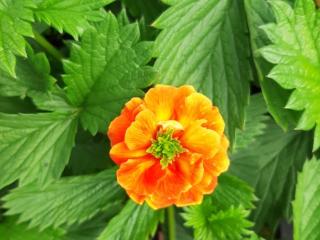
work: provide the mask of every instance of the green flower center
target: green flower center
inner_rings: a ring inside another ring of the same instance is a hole
[[[164,132],[159,132],[157,136],[157,139],[152,141],[152,145],[147,149],[147,152],[151,154],[155,157],[159,159],[160,159],[160,163],[162,166],[162,168],[166,168],[168,165],[172,163],[175,157],[179,154],[184,152],[185,150],[177,139],[173,138],[173,134],[174,130],[170,129]]]

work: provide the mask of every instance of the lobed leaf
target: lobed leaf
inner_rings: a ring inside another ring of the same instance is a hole
[[[93,135],[98,131],[105,132],[109,122],[117,115],[125,102],[131,98],[144,95],[142,89],[147,87],[152,83],[154,76],[154,72],[151,67],[145,66],[151,58],[152,43],[146,42],[138,42],[139,36],[138,24],[133,24],[122,27],[118,23],[116,18],[109,12],[103,21],[98,27],[90,29],[84,33],[80,45],[73,44],[70,60],[65,61],[64,65],[66,73],[64,80],[67,85],[67,94],[72,104],[81,109],[80,120],[84,128],[89,130]]]
[[[301,113],[288,109],[284,108],[288,100],[291,90],[284,89],[271,79],[267,75],[274,65],[265,60],[261,55],[258,50],[263,47],[270,44],[270,41],[261,27],[267,23],[274,22],[274,15],[268,2],[264,0],[245,0],[245,5],[247,16],[250,33],[251,43],[251,48],[253,53],[253,57],[261,89],[269,111],[279,126],[280,125],[284,130],[292,129],[296,124]]]
[[[271,71],[268,76],[276,81],[282,88],[293,90],[286,105],[286,108],[298,111],[304,110],[296,128],[304,130],[309,130],[315,127],[314,150],[320,147],[320,91],[319,87],[320,83],[320,46],[319,42],[320,26],[320,14],[313,1],[307,0],[297,0],[293,9],[287,2],[271,0],[270,3],[275,14],[276,22],[264,26],[263,28],[267,34],[272,44],[261,49],[262,55],[270,62],[277,65]]]
[[[155,53],[154,55],[158,57],[155,63],[155,68],[160,72],[160,83],[176,85],[190,84],[212,99],[214,104],[219,107],[226,123],[229,139],[233,142],[236,128],[242,128],[244,120],[245,108],[248,102],[249,94],[250,66],[248,59],[249,40],[246,34],[246,21],[242,1],[234,0],[227,0],[223,1],[215,0],[184,0],[180,1],[166,1],[173,5],[156,20],[153,25],[162,30],[155,43]]]
[[[0,62],[1,60],[0,68],[11,76],[15,76],[15,68],[16,60],[15,56],[17,55],[26,57],[26,50],[25,52],[26,42],[24,38],[25,36],[32,37],[33,35],[31,23],[34,19],[32,10],[35,6],[34,1],[32,0],[2,0],[0,3],[0,20],[1,24],[0,29]]]
[[[247,218],[253,206],[253,202],[255,199],[252,188],[248,186],[245,182],[233,176],[225,174],[219,177],[219,184],[214,193],[210,196],[205,197],[204,202],[200,205],[185,208],[185,212],[182,214],[187,223],[185,225],[194,228],[194,235],[196,240],[219,239],[223,240],[224,239],[243,239],[247,236],[251,235],[253,233],[248,229],[253,225]]]
[[[3,198],[5,202],[3,206],[9,210],[5,213],[8,215],[20,214],[19,222],[30,221],[29,226],[32,227],[39,226],[41,230],[50,227],[56,228],[64,224],[68,225],[81,222],[94,216],[99,212],[119,205],[123,200],[123,193],[115,180],[115,172],[112,170],[107,170],[98,174],[94,175],[71,177],[62,178],[41,189],[37,184],[26,185],[15,189]]]
[[[115,0],[94,0],[96,1],[88,0],[38,0],[37,3],[37,7],[34,11],[37,20],[44,22],[51,26],[52,26],[62,33],[64,31],[70,34],[77,39],[84,31],[90,27],[90,22],[94,22],[103,20],[104,12],[99,10],[103,7]]]

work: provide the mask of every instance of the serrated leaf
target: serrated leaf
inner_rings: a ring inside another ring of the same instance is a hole
[[[155,68],[160,72],[160,83],[176,85],[190,84],[212,99],[214,104],[219,107],[226,123],[229,139],[233,142],[236,128],[243,127],[245,107],[248,101],[249,93],[250,67],[248,57],[249,40],[245,33],[247,31],[246,27],[246,23],[242,1],[234,0],[227,0],[223,1],[215,0],[183,0],[173,2],[176,3],[160,16],[153,25],[162,30],[161,34],[157,37],[155,47],[155,54],[158,58],[155,64]]]
[[[89,28],[90,24],[89,23],[90,21],[94,22],[103,20],[104,12],[100,11],[102,7],[114,1],[115,0],[94,0],[96,1],[88,0],[38,0],[37,7],[34,12],[37,20],[44,22],[51,26],[55,28],[60,32],[64,31],[70,34],[77,39],[85,30]]]
[[[262,29],[261,26],[267,23],[274,21],[274,16],[270,6],[266,0],[245,0],[245,5],[250,33],[251,41],[251,46],[258,77],[262,92],[266,102],[269,112],[280,126],[285,130],[292,129],[296,124],[300,114],[292,110],[284,108],[291,92],[292,91],[284,89],[271,79],[266,76],[271,70],[273,65],[269,63],[259,54],[258,49],[270,44],[270,41]]]
[[[230,239],[244,239],[244,237],[251,234],[249,228],[253,225],[247,218],[253,206],[253,202],[255,199],[252,188],[243,181],[233,176],[225,174],[219,177],[219,183],[214,193],[210,196],[205,197],[204,202],[200,205],[185,208],[185,211],[182,215],[186,221],[186,226],[193,227],[194,229],[194,235],[196,240],[200,240],[215,239],[219,240]]]
[[[32,9],[35,5],[32,0],[2,0],[0,3],[0,20],[1,24],[0,29],[0,68],[7,72],[12,76],[16,75],[15,74],[15,66],[16,62],[15,55],[26,56],[25,48],[26,44],[24,37],[29,35],[29,37],[33,36],[32,27],[30,23],[34,20],[33,17]]]
[[[1,239],[8,240],[40,240],[38,239],[45,240],[59,240],[63,239],[64,231],[65,230],[59,229],[54,230],[52,229],[48,229],[44,231],[41,232],[36,229],[29,229],[27,224],[17,224],[15,220],[15,218],[9,218],[2,222],[0,224],[0,233]]]
[[[77,124],[74,114],[66,113],[49,113],[27,114],[6,114],[0,113],[0,188],[9,184],[19,179],[19,183],[23,185],[31,182],[36,181],[42,185],[46,184],[54,179],[59,178],[63,170],[69,159],[75,136]]]
[[[266,114],[267,110],[262,94],[251,95],[249,105],[246,110],[246,114],[244,127],[242,130],[236,129],[236,139],[234,148],[236,151],[242,148],[245,148],[249,146],[256,140],[257,136],[261,135],[266,127],[266,123],[265,123],[268,118]]]
[[[270,62],[277,65],[271,71],[268,76],[276,81],[279,85],[285,89],[292,89],[293,91],[287,103],[286,108],[292,109],[298,111],[304,110],[297,126],[298,129],[308,130],[320,125],[320,91],[319,87],[320,83],[320,46],[318,37],[320,33],[320,17],[319,10],[317,10],[314,2],[310,0],[297,0],[293,9],[289,4],[283,1],[277,1],[271,0],[270,2],[276,18],[276,23],[268,24],[263,27],[272,43],[272,44],[261,49],[262,55]],[[315,151],[320,145],[320,140],[316,139],[314,146]],[[316,133],[315,137],[319,137]]]
[[[67,85],[67,94],[72,104],[81,108],[80,119],[84,128],[89,130],[93,135],[98,131],[105,132],[109,123],[119,112],[124,103],[132,97],[144,95],[142,89],[150,85],[153,82],[154,72],[151,67],[145,66],[151,58],[152,43],[146,42],[138,42],[139,36],[138,24],[133,24],[122,27],[118,23],[116,18],[109,12],[104,21],[96,28],[92,28],[84,33],[80,45],[73,45],[70,60],[66,61],[64,65],[66,73],[64,80]]]
[[[102,233],[98,238],[98,240],[110,240],[108,239],[117,240],[128,240],[135,239],[144,240],[148,240],[150,236],[154,235],[157,228],[159,222],[163,220],[163,210],[158,210],[156,211],[152,209],[146,204],[142,205],[138,205],[133,202],[129,200],[123,210],[110,221],[105,229]],[[122,228],[125,226],[125,229]]]
[[[32,227],[39,226],[40,230],[51,226],[55,228],[63,224],[69,225],[73,223],[80,222],[93,217],[99,212],[120,204],[123,200],[124,193],[119,187],[115,179],[115,174],[114,170],[107,170],[98,174],[94,175],[71,177],[63,178],[53,183],[42,189],[38,185],[34,184],[28,185],[14,189],[10,194],[6,195],[3,199],[5,202],[4,207],[9,210],[5,213],[8,215],[20,214],[19,222],[30,221],[29,226]]]
[[[295,199],[293,203],[293,211],[294,217],[293,221],[294,225],[294,240],[316,240],[320,238],[320,217],[319,219],[320,211],[320,162],[314,158],[304,164],[303,170],[298,176],[298,181],[296,189]]]
[[[290,218],[291,213],[290,202],[293,197],[297,170],[301,169],[303,163],[310,153],[312,144],[309,133],[299,132],[290,132],[284,133],[273,121],[269,120],[264,134],[257,137],[256,141],[251,144],[248,148],[242,149],[231,155],[232,162],[230,172],[236,175],[250,184],[255,189],[255,193],[259,200],[256,208],[253,212],[252,217],[255,223],[255,228],[258,232],[263,226],[267,226],[273,231],[276,226],[280,218]]]
[[[27,58],[17,57],[17,61],[15,71],[15,75],[14,77],[5,71],[0,69],[0,95],[5,96],[18,96],[23,98],[27,96],[31,96],[35,92],[46,92],[52,87],[54,82],[55,82],[54,78],[50,76],[50,66],[47,58],[44,53],[39,53],[35,54],[29,44],[26,49],[26,54]]]

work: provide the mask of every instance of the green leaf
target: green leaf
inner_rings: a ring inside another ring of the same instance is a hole
[[[142,89],[147,87],[152,83],[154,76],[154,71],[150,66],[145,66],[151,58],[152,43],[146,42],[138,42],[139,36],[138,24],[133,24],[122,27],[118,23],[116,18],[109,12],[104,21],[96,28],[92,28],[84,33],[80,45],[73,44],[70,60],[65,61],[64,65],[66,73],[64,80],[67,85],[67,94],[72,104],[81,109],[80,118],[83,127],[94,134],[98,131],[105,132],[109,122],[118,114],[124,103],[132,97],[144,95]]]
[[[35,54],[32,49],[28,44],[26,54],[27,58],[17,57],[17,61],[15,71],[15,76],[10,75],[10,74],[3,70],[0,70],[0,95],[5,96],[19,96],[23,98],[27,96],[32,96],[33,93],[38,92],[46,92],[52,87],[54,82],[55,82],[54,78],[50,76],[50,66],[47,58],[44,53],[39,53]]]
[[[67,164],[67,169],[69,169],[71,174],[74,175],[86,174],[95,173],[114,166],[114,162],[108,158],[110,149],[105,134],[100,134],[93,137],[90,133],[86,132],[79,128],[76,139],[76,144],[72,151],[71,157],[68,166]]]
[[[250,184],[255,189],[255,193],[259,199],[257,206],[253,213],[252,217],[255,223],[255,228],[259,231],[264,225],[274,230],[280,218],[284,217],[289,219],[291,214],[290,203],[293,197],[297,171],[302,167],[303,163],[310,153],[312,144],[309,133],[299,132],[289,132],[285,133],[271,120],[267,122],[267,127],[264,134],[257,137],[256,141],[246,148],[238,151],[231,156],[232,161],[231,165],[230,172],[236,175]]]
[[[297,183],[295,199],[293,203],[294,223],[294,240],[315,240],[320,239],[320,217],[319,219],[320,211],[320,162],[314,158],[304,164],[303,170],[298,176],[298,183]]]
[[[239,128],[243,127],[245,109],[249,96],[250,65],[248,59],[249,39],[245,33],[247,32],[246,23],[242,1],[234,0],[227,0],[223,1],[215,0],[183,0],[181,1],[173,1],[176,3],[160,16],[153,25],[163,30],[156,40],[155,49],[155,54],[158,58],[155,63],[155,67],[160,73],[160,83],[176,85],[190,84],[212,99],[214,104],[219,107],[227,125],[227,133],[232,143],[235,133],[235,128]]]
[[[15,55],[26,56],[25,48],[26,46],[25,36],[31,37],[33,36],[32,27],[30,23],[34,20],[33,17],[32,8],[35,6],[32,0],[2,0],[0,3],[0,20],[1,24],[0,29],[0,68],[7,72],[12,76],[16,75],[15,74],[15,66],[16,62]]]
[[[265,123],[268,118],[266,114],[267,110],[262,94],[258,94],[250,96],[250,103],[246,110],[246,114],[244,127],[242,130],[236,129],[235,150],[236,150],[248,147],[255,141],[257,137],[263,133],[266,127],[266,123]]]
[[[103,20],[104,13],[101,8],[115,0],[94,0],[96,1],[88,0],[38,0],[37,8],[34,11],[37,20],[44,22],[51,26],[52,26],[62,33],[64,31],[70,34],[77,39],[85,30],[89,28],[90,24],[89,22],[94,22]]]
[[[219,239],[223,240],[226,239],[230,239],[239,240],[251,234],[251,230],[247,230],[252,226],[252,223],[246,219],[253,207],[253,202],[255,199],[252,189],[243,181],[231,175],[222,175],[219,179],[219,183],[214,193],[210,196],[206,197],[201,205],[194,206],[185,208],[185,213],[182,214],[186,221],[186,226],[193,227],[194,229],[194,235],[196,240]]]
[[[265,33],[261,28],[262,25],[274,21],[274,16],[270,6],[266,0],[245,0],[245,5],[247,16],[251,40],[251,47],[254,54],[254,61],[263,95],[267,104],[268,110],[278,124],[285,130],[291,129],[295,126],[300,115],[298,112],[284,108],[291,92],[290,90],[283,89],[274,81],[266,76],[271,70],[273,65],[267,62],[257,50],[271,43]]]
[[[63,170],[69,159],[75,136],[77,124],[74,114],[66,113],[15,114],[6,114],[0,113],[0,188],[9,184],[18,179],[20,184],[24,184],[35,181],[38,181],[41,185],[46,184],[53,179],[59,178]]]
[[[129,240],[133,239],[146,240],[150,239],[149,237],[154,235],[158,225],[160,221],[162,221],[164,216],[162,210],[156,211],[152,209],[146,204],[140,206],[129,200],[126,205],[121,212],[117,215],[110,221],[105,229],[99,237],[98,240],[110,240],[108,239],[117,240]]]
[[[154,20],[159,16],[161,12],[165,10],[165,5],[163,4],[158,0],[153,1],[147,0],[122,0],[123,4],[127,7],[132,16],[136,17],[144,17],[144,18],[148,24],[152,22]]]
[[[4,97],[0,96],[0,112],[5,113],[11,113],[9,114],[16,113],[30,113],[38,111],[32,103],[30,99],[21,99],[17,97]]]
[[[320,91],[319,87],[320,83],[320,46],[318,37],[320,26],[320,15],[313,1],[309,0],[297,0],[293,9],[289,4],[283,1],[273,0],[269,1],[276,17],[276,23],[268,24],[263,27],[272,43],[272,44],[261,49],[262,55],[270,62],[277,65],[271,71],[268,76],[276,81],[279,85],[285,89],[292,89],[293,91],[286,105],[286,108],[298,111],[304,110],[297,126],[298,129],[308,130],[314,127],[320,128],[320,106],[319,101]],[[317,128],[315,137],[314,151],[320,146],[320,136]]]
[[[70,224],[83,221],[93,217],[99,212],[118,205],[123,201],[123,193],[115,180],[115,172],[112,170],[107,170],[98,174],[94,175],[71,177],[63,178],[42,189],[37,184],[28,185],[14,189],[11,193],[4,197],[5,202],[4,207],[10,209],[5,213],[8,215],[20,214],[19,222],[30,221],[29,227],[39,226],[41,230],[51,226],[55,228],[63,224]]]
[[[45,240],[59,240],[63,239],[64,231],[65,230],[59,229],[54,230],[52,229],[48,229],[44,231],[40,232],[36,229],[29,229],[27,224],[17,224],[15,220],[15,218],[9,218],[4,221],[5,222],[0,222],[0,235],[2,239],[11,240],[40,240],[38,239]]]

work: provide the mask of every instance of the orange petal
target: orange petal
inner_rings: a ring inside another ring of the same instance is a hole
[[[128,160],[129,159],[140,158],[148,154],[146,152],[144,149],[138,150],[129,150],[124,142],[120,142],[112,146],[111,150],[110,151],[110,156],[113,161],[117,164],[119,165]]]
[[[154,194],[156,195],[169,197],[170,198],[177,198],[180,193],[189,189],[191,186],[177,167],[173,164],[172,164],[167,168],[165,170],[166,172],[163,178],[159,182],[156,190]]]
[[[164,172],[161,168],[161,166],[158,160],[151,158],[142,158],[138,159],[130,159],[126,162],[122,164],[117,172],[117,178],[118,182],[123,188],[132,192],[134,191],[137,195],[147,195],[153,193],[155,190],[159,181],[160,181],[164,174]]]
[[[132,200],[138,204],[141,204],[139,205],[143,204],[144,200],[146,199],[146,195],[141,195],[137,194],[133,191],[128,190],[126,191],[129,196]]]
[[[201,119],[205,120],[203,126],[211,129],[216,131],[220,135],[223,133],[225,125],[222,117],[217,107],[213,107],[211,100],[202,94],[198,93],[193,93],[187,97],[184,102],[180,107],[177,112],[177,117],[179,121],[185,126],[192,124],[193,121]]]
[[[108,136],[111,142],[111,146],[124,140],[125,133],[127,129],[134,120],[139,111],[141,111],[141,105],[143,102],[143,100],[139,98],[133,98],[128,102],[127,102],[125,106],[120,115],[111,122],[109,126],[108,132]]]
[[[151,140],[155,137],[157,128],[155,117],[154,113],[147,109],[146,109],[142,111],[137,115],[135,120],[130,126],[127,130],[125,136],[125,142],[127,146],[130,150],[141,149],[145,149],[149,146],[151,145]]]
[[[203,177],[204,171],[203,162],[200,154],[183,153],[178,158],[177,156],[176,160],[172,163],[175,164],[177,169],[182,173],[184,177],[188,182],[189,184],[194,185],[201,181]]]
[[[192,188],[186,192],[182,193],[179,198],[176,204],[178,207],[184,207],[182,206],[192,205],[201,204],[202,200],[203,200],[203,196],[202,192],[201,192],[196,188],[194,187]]]
[[[220,145],[220,140],[221,138],[215,131],[201,127],[200,123],[199,122],[195,122],[194,124],[188,126],[183,135],[180,139],[181,144],[186,148],[194,152],[202,154],[208,157],[211,157],[215,155],[219,149]]]
[[[220,135],[222,135],[224,131],[225,127],[225,124],[223,119],[217,107],[212,107],[211,111],[208,112],[205,117],[207,120],[207,122],[202,125],[205,127],[211,129],[215,131]]]
[[[147,108],[154,112],[158,121],[163,121],[171,119],[172,116],[174,111],[175,99],[177,92],[177,88],[170,86],[160,85],[158,85],[151,89],[146,93],[144,100]]]
[[[175,197],[173,198],[169,196],[153,195],[146,199],[146,201],[150,207],[156,210],[162,208],[168,207],[172,205],[176,202],[177,198]]]
[[[227,170],[230,164],[230,161],[228,157],[227,150],[229,143],[226,137],[224,135],[222,138],[221,144],[221,148],[217,154],[212,158],[205,159],[204,161],[204,165],[205,171],[210,173],[213,176],[219,176],[219,175]]]
[[[213,177],[209,175],[205,174],[205,175],[201,182],[196,185],[195,187],[199,190],[204,194],[211,194],[213,192],[217,185],[217,177]]]
[[[184,103],[179,109],[177,113],[178,115],[178,121],[182,123],[185,127],[186,126],[191,122],[195,120],[202,119],[204,119],[206,115],[210,112],[212,108],[212,104],[211,100],[202,94],[198,93],[192,93],[191,95],[186,98]]]

